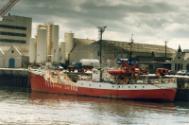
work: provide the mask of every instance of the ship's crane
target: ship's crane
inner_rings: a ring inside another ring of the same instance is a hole
[[[7,4],[3,6],[0,10],[0,17],[1,17],[5,16],[8,12],[19,0],[9,0]]]

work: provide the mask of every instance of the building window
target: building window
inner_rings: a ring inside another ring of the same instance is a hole
[[[11,32],[13,33],[9,32],[0,32],[0,35],[15,36],[24,37],[26,37],[26,34],[22,33],[15,33]]]
[[[0,24],[0,28],[4,28],[13,29],[22,30],[26,30],[28,28],[20,26],[16,26],[6,25]]]
[[[26,41],[24,40],[18,40],[6,39],[0,39],[0,42],[4,42],[15,43],[26,43]]]

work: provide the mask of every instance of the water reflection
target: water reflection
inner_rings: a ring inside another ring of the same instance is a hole
[[[70,102],[84,103],[82,104],[86,103],[86,104],[90,103],[98,105],[105,105],[112,108],[112,106],[117,108],[118,107],[126,107],[133,106],[141,108],[148,108],[159,110],[168,110],[172,111],[176,109],[176,107],[174,103],[158,102],[140,101],[124,100],[108,99],[102,98],[98,98],[82,96],[64,95],[51,94],[36,92],[31,92],[30,99],[31,99],[33,103],[37,104],[48,103],[54,104],[64,102]]]
[[[189,118],[188,120],[189,113],[189,103],[184,102],[170,103],[161,103],[149,102],[133,101],[119,100],[98,98],[84,97],[79,96],[61,95],[48,94],[44,93],[33,92],[29,93],[24,91],[14,90],[0,90],[0,124],[21,124],[53,125],[69,125],[73,124],[88,125],[118,125],[122,124],[143,125],[180,125],[189,125]]]
[[[76,96],[64,95],[45,94],[43,93],[32,92],[31,97],[32,103],[37,104],[44,104],[54,106],[63,107],[59,109],[62,109],[67,110],[67,116],[70,112],[72,115],[76,114],[81,116],[83,115],[88,116],[86,121],[99,124],[111,124],[109,123],[115,124],[119,123],[120,124],[145,124],[151,122],[153,122],[153,119],[158,119],[155,117],[151,117],[153,116],[146,117],[146,115],[152,114],[156,115],[158,112],[158,114],[165,113],[174,113],[176,110],[176,106],[172,103],[158,103],[146,102],[136,101],[116,100],[110,99],[96,98]],[[77,120],[82,120],[82,117]],[[148,120],[145,122],[143,121]]]

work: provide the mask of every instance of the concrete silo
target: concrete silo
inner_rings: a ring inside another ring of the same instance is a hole
[[[59,34],[59,26],[57,25],[52,24],[48,24],[46,25],[47,29],[47,52],[48,60],[54,63],[57,63],[58,61],[58,50]]]
[[[5,55],[2,49],[0,47],[0,68],[4,67],[4,55]]]
[[[68,61],[69,61],[69,55],[72,50],[74,46],[74,34],[72,33],[65,33],[64,35],[65,49],[65,60]]]
[[[41,26],[41,28],[39,25],[37,35],[37,52],[36,57],[37,55],[36,59],[36,63],[43,64],[47,61],[47,29]]]
[[[59,41],[59,26],[57,25],[53,25],[51,26],[52,30],[51,28],[52,32],[51,31],[52,36],[51,34],[52,40],[52,51],[51,49],[52,56],[52,60],[51,61],[55,63],[58,63],[58,59],[59,49],[58,43],[59,43],[58,39]]]
[[[37,39],[33,38],[30,40],[29,47],[29,63],[33,64],[34,62],[35,64],[36,58],[36,51],[37,47],[36,44],[36,40]]]
[[[59,62],[61,63],[65,63],[65,42],[61,42],[60,45],[59,58]]]

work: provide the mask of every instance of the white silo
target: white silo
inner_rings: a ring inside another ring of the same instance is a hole
[[[47,60],[47,29],[43,27],[38,26],[40,27],[38,27],[37,40],[37,52],[36,63],[43,63],[44,64]]]
[[[36,58],[36,46],[37,48],[36,43],[36,39],[35,38],[31,38],[29,45],[29,63],[33,64],[34,62],[35,64]]]
[[[74,43],[74,34],[72,33],[65,33],[64,35],[65,49],[65,60],[68,61],[69,59],[69,55],[72,49],[73,49]]]
[[[59,58],[59,62],[64,63],[65,63],[65,42],[61,42],[60,45]]]
[[[5,55],[2,49],[0,47],[0,68],[4,67],[4,55]]]
[[[60,26],[56,25],[50,23],[45,25],[47,28],[47,51],[48,61],[50,61],[56,63],[58,62],[58,48],[59,32],[59,27]]]
[[[52,42],[52,48],[51,52],[52,56],[51,61],[54,63],[58,63],[58,58],[59,60],[58,56],[59,52],[59,47],[58,45],[59,41],[58,43],[59,37],[59,26],[57,25],[52,25],[51,23],[51,38],[50,38]]]

